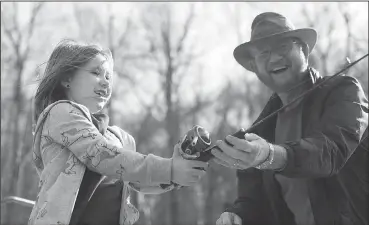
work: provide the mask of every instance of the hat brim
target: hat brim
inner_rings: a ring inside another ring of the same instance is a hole
[[[250,70],[250,68],[248,68],[249,62],[252,57],[250,50],[255,44],[259,44],[263,42],[269,41],[272,39],[290,37],[294,37],[299,39],[305,43],[309,46],[309,53],[312,53],[311,52],[315,46],[317,39],[317,33],[314,29],[308,28],[304,28],[302,29],[298,29],[290,31],[279,33],[269,36],[258,39],[244,43],[236,47],[233,53],[234,56],[237,62],[241,65],[248,70]]]

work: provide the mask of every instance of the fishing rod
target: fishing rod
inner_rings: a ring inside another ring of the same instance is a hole
[[[366,57],[368,57],[368,52],[367,54],[363,56],[357,60],[353,62],[349,62],[347,66],[342,69],[338,72],[331,76],[325,80],[324,80],[315,86],[310,89],[306,91],[290,102],[284,106],[277,110],[258,122],[253,125],[245,131],[245,133],[250,130],[253,129],[268,119],[272,117],[281,111],[290,106],[294,103],[301,99],[315,90],[327,82],[339,75],[343,72],[347,70],[353,66]]]
[[[310,79],[305,79],[305,80],[292,87],[286,91],[284,92],[288,93],[297,88],[301,86],[302,86],[308,82],[312,82],[311,81]],[[346,63],[348,63],[344,66],[350,65],[348,64],[351,64],[351,62],[349,58],[347,56],[346,58]],[[273,96],[268,100],[273,100],[275,98],[279,96],[275,95]],[[338,74],[340,74],[339,71]]]
[[[202,127],[196,124],[192,129],[187,132],[182,141],[181,148],[181,153],[184,158],[190,159],[194,159],[202,161],[206,161],[210,160],[213,156],[210,150],[217,146],[215,145],[211,146],[210,134]],[[315,90],[320,87],[324,84],[333,79],[359,62],[368,56],[368,52],[367,54],[352,62],[347,58],[348,65],[333,75],[324,80],[310,89],[304,92],[290,102],[267,116],[254,124],[246,130],[242,128],[238,131],[231,135],[238,138],[244,138],[245,133],[249,132],[253,129],[266,121],[304,97],[311,93]],[[297,87],[303,85],[300,83],[288,90],[289,91]],[[273,97],[270,99],[273,99],[277,96]],[[306,83],[305,81],[301,83]]]

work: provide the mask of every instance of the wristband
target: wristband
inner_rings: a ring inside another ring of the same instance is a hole
[[[275,150],[273,145],[269,143],[268,142],[269,148],[269,154],[266,160],[262,163],[255,167],[256,168],[261,170],[266,169],[274,162],[274,150]]]

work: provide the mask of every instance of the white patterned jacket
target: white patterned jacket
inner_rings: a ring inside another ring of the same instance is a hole
[[[119,138],[120,142],[113,142],[101,134],[92,122],[89,110],[84,106],[70,101],[62,100],[47,107],[40,115],[35,128],[33,150],[33,159],[40,178],[39,185],[40,190],[38,195],[29,220],[29,225],[69,224],[78,193],[86,168],[108,177],[118,179],[124,182],[119,221],[121,225],[130,225],[136,222],[139,216],[138,210],[129,203],[129,187],[144,193],[159,194],[173,189],[171,182],[171,168],[172,160],[168,158],[163,158],[152,154],[144,155],[136,152],[135,142],[133,137],[123,130],[116,126],[108,127],[109,131]],[[168,188],[162,189],[160,184],[167,184]]]

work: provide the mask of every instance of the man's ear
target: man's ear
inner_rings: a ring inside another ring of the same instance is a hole
[[[257,71],[256,65],[254,60],[248,60],[245,64],[246,69],[252,72],[256,73]]]
[[[310,53],[309,46],[307,44],[303,43],[301,45],[301,51],[302,49],[304,56],[305,54],[306,62],[308,62],[308,57],[309,59]]]
[[[310,53],[308,52],[305,54],[304,55],[306,64],[309,65],[309,61]],[[303,53],[305,53],[304,51]]]

